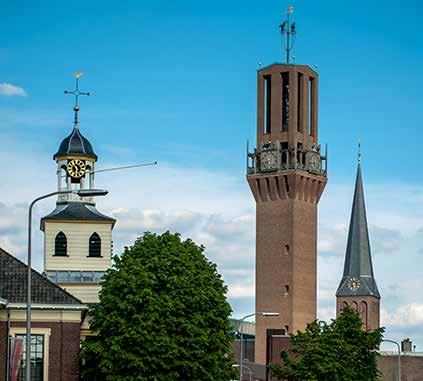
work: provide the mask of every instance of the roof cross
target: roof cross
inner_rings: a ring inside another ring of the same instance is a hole
[[[75,90],[71,91],[64,90],[66,91],[63,92],[67,95],[71,94],[75,96],[75,103],[74,108],[73,108],[75,113],[74,120],[75,127],[79,126],[78,125],[78,113],[79,109],[78,100],[79,96],[82,95],[88,96],[91,94],[88,92],[81,92],[79,89],[79,79],[83,76],[83,72],[77,72],[74,74],[75,80]]]

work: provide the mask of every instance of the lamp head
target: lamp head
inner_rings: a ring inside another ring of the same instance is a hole
[[[279,316],[279,313],[275,312],[261,312],[260,315],[265,316]]]
[[[99,189],[83,189],[73,192],[76,193],[78,196],[83,197],[89,197],[104,196],[108,194],[108,192],[107,190]]]

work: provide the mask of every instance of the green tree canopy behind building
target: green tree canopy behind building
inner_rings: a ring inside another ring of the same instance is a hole
[[[203,248],[188,240],[182,241],[179,235],[167,232],[162,235],[147,233],[136,241],[133,246],[126,248],[121,256],[114,256],[115,266],[104,275],[100,297],[100,302],[91,309],[92,320],[90,328],[99,334],[95,339],[84,341],[82,355],[84,361],[83,374],[86,380],[193,380],[200,381],[204,380],[229,381],[231,374],[231,342],[229,317],[232,310],[226,299],[227,289],[216,269],[216,265],[207,260],[203,253]]]
[[[299,332],[291,336],[291,348],[289,352],[281,351],[282,364],[271,364],[272,374],[279,380],[298,381],[374,381],[379,379],[379,373],[377,369],[377,350],[382,340],[384,327],[371,332],[362,331],[362,323],[358,314],[350,308],[344,308],[340,316],[329,324],[319,321],[309,324],[305,332]]]

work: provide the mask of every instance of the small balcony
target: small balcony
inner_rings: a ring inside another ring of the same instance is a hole
[[[298,147],[286,147],[278,142],[263,144],[250,153],[247,147],[247,175],[251,175],[272,172],[280,172],[294,170],[298,170],[320,176],[327,177],[327,145],[323,156],[320,145],[314,145],[305,149]]]

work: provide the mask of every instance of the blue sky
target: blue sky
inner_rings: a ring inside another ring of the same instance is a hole
[[[71,122],[71,99],[66,99],[61,91],[73,86],[71,75],[76,69],[86,71],[81,87],[91,90],[95,96],[81,102],[81,124],[87,136],[96,137],[99,154],[109,146],[137,147],[137,158],[119,156],[120,160],[146,159],[173,160],[191,166],[216,166],[223,154],[226,166],[242,173],[244,169],[244,146],[247,138],[254,139],[256,69],[259,61],[265,64],[281,61],[282,53],[278,27],[286,4],[282,2],[223,1],[203,2],[196,1],[54,2],[35,3],[27,1],[23,9],[12,2],[4,5],[4,15],[0,28],[3,39],[0,50],[1,80],[25,87],[29,97],[1,99],[2,112],[24,114],[29,121],[25,128],[10,127],[7,133],[20,139],[43,136],[51,146],[55,146]],[[329,144],[331,180],[351,175],[356,141],[362,139],[368,175],[386,182],[391,175],[394,181],[420,182],[419,122],[422,118],[420,89],[423,85],[423,77],[419,75],[423,52],[423,43],[419,37],[421,6],[418,1],[401,3],[390,1],[373,1],[366,4],[342,1],[299,1],[295,4],[298,33],[295,50],[296,62],[317,65],[320,76],[320,141]],[[406,167],[399,157],[409,157]]]
[[[1,160],[14,164],[5,169],[6,179],[0,186],[0,245],[20,256],[24,253],[24,206],[32,197],[55,187],[54,164],[51,158],[62,138],[70,132],[72,125],[72,99],[63,95],[63,90],[73,88],[72,72],[85,71],[80,89],[93,92],[93,96],[81,100],[81,131],[91,140],[100,159],[98,167],[158,160],[159,167],[100,176],[97,181],[111,190],[110,196],[101,203],[103,210],[120,218],[115,233],[119,248],[147,229],[159,231],[169,228],[181,231],[206,244],[212,257],[219,265],[230,287],[235,316],[253,310],[254,232],[254,204],[244,179],[246,139],[255,140],[256,73],[260,61],[264,66],[283,59],[278,29],[288,2],[216,1],[211,2],[187,1],[136,1],[10,2],[2,5],[3,18],[0,27],[0,136],[3,143]],[[364,178],[376,273],[386,309],[385,321],[392,326],[391,335],[418,337],[423,347],[423,335],[415,327],[423,321],[423,302],[415,291],[422,286],[422,272],[415,264],[423,259],[421,141],[420,122],[423,118],[420,69],[423,62],[423,42],[420,31],[423,7],[419,1],[375,1],[364,3],[345,1],[293,1],[298,31],[294,52],[296,62],[316,66],[320,75],[319,122],[320,143],[329,145],[329,183],[320,208],[319,243],[319,290],[320,316],[330,318],[333,310],[333,294],[341,273],[356,164],[356,145],[359,138],[362,142]],[[26,95],[7,96],[4,84],[20,87]],[[51,203],[39,208],[39,216],[53,208]],[[397,316],[408,316],[409,324],[404,326]],[[38,234],[39,247],[42,252],[42,236]],[[333,278],[325,279],[328,271],[334,272]]]

